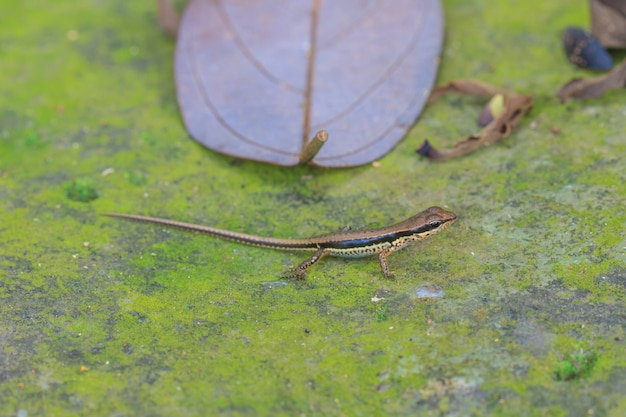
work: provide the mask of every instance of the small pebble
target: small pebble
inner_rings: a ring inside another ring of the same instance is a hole
[[[436,285],[429,283],[424,283],[416,287],[415,291],[415,295],[419,298],[436,298],[443,297],[444,293],[443,289]]]

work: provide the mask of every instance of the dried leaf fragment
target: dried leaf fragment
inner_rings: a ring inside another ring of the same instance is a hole
[[[576,78],[571,80],[562,86],[557,95],[563,104],[571,98],[584,99],[593,98],[597,98],[609,90],[619,88],[626,86],[626,58],[623,62],[608,73],[600,76],[588,78]]]
[[[601,44],[607,48],[626,48],[626,3],[622,0],[590,0],[591,10],[591,31],[599,40]]]
[[[452,149],[438,150],[426,140],[417,150],[418,154],[436,161],[441,161],[467,154],[481,147],[487,146],[509,135],[512,130],[526,113],[532,108],[533,100],[532,96],[520,95],[493,86],[483,82],[472,80],[456,80],[435,89],[430,97],[429,102],[436,100],[442,95],[449,92],[474,95],[481,97],[489,97],[501,94],[504,99],[504,104],[500,114],[481,131],[471,135],[460,141]]]

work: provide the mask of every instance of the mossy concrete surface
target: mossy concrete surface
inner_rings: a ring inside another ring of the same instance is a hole
[[[587,2],[538,1],[510,2],[445,0],[447,36],[438,83],[470,77],[534,96],[536,106],[509,138],[465,157],[440,164],[419,158],[413,150],[426,138],[441,148],[478,129],[474,122],[484,103],[473,98],[449,96],[428,107],[405,140],[376,164],[348,170],[289,169],[233,159],[206,150],[188,138],[178,114],[172,72],[174,43],[157,28],[154,1],[84,0],[47,2],[8,0],[0,4],[0,415],[6,416],[271,416],[369,416],[378,415],[475,416],[626,416],[626,211],[626,90],[616,90],[597,100],[560,104],[553,94],[571,77],[587,75],[567,63],[559,39],[565,25],[589,26]],[[303,284],[279,278],[304,255],[248,247],[199,235],[101,217],[108,211],[158,216],[268,236],[299,237],[352,227],[385,225],[409,216],[433,204],[456,212],[460,220],[446,231],[388,258],[398,280],[384,280],[375,260],[326,259],[313,267]]]

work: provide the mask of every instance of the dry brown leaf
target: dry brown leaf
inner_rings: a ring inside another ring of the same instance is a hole
[[[178,32],[175,67],[178,102],[185,126],[193,138],[210,149],[233,156],[287,166],[305,163],[325,167],[346,167],[364,164],[382,157],[398,143],[412,126],[425,103],[435,79],[443,37],[443,17],[440,0],[404,0],[391,2],[352,0],[321,1],[225,0],[189,0],[186,6]],[[321,130],[328,131],[328,141],[312,139]]]
[[[159,24],[166,33],[173,38],[176,38],[180,24],[180,15],[176,10],[172,0],[157,0],[157,4],[158,18]]]
[[[573,79],[563,85],[557,94],[563,104],[571,98],[586,99],[599,97],[607,91],[612,89],[621,88],[626,86],[626,58],[623,62],[608,73],[600,76],[588,78],[579,78]]]
[[[605,48],[626,48],[626,3],[622,0],[590,0],[591,12],[591,30]]]
[[[496,94],[502,94],[504,98],[504,108],[500,114],[480,132],[471,135],[459,142],[452,149],[437,150],[426,140],[416,151],[421,155],[436,161],[441,161],[467,154],[481,147],[487,146],[509,135],[513,128],[518,124],[520,120],[532,107],[533,101],[532,96],[520,95],[501,89],[480,81],[470,80],[456,80],[435,89],[430,97],[429,102],[436,100],[442,95],[450,92],[473,95],[481,97],[490,97]]]

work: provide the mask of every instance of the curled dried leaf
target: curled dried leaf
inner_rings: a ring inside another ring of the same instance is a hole
[[[451,81],[447,84],[434,89],[429,98],[428,102],[431,103],[435,101],[445,94],[450,93],[455,93],[468,95],[472,95],[480,97],[491,97],[497,94],[507,95],[511,93],[506,90],[501,89],[487,83],[478,80],[464,79]]]
[[[472,80],[457,80],[436,88],[428,101],[433,102],[442,95],[449,92],[474,95],[481,97],[489,97],[501,94],[504,99],[503,107],[499,115],[482,130],[460,141],[452,149],[437,150],[427,140],[417,149],[417,153],[436,161],[441,161],[467,154],[481,147],[487,146],[503,138],[508,136],[521,119],[532,107],[533,100],[532,96],[520,95],[498,88],[483,82]]]
[[[588,78],[576,78],[571,80],[561,87],[557,95],[563,104],[571,98],[584,99],[593,98],[597,98],[609,90],[619,88],[626,86],[626,58],[623,62],[608,73],[600,76]]]

